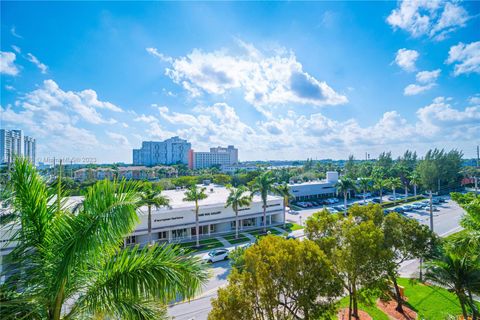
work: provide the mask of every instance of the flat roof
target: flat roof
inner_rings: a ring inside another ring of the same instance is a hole
[[[291,186],[295,186],[312,185],[318,185],[327,184],[336,183],[336,181],[329,181],[325,179],[326,180],[318,180],[305,182],[297,183],[290,183],[287,185]]]
[[[214,185],[210,185],[207,186],[201,185],[197,186],[206,188],[205,193],[209,196],[205,199],[199,201],[199,206],[219,205],[220,204],[224,206],[230,192],[226,187]],[[182,201],[185,197],[185,193],[188,189],[181,189],[179,190],[166,190],[162,191],[163,195],[170,199],[170,205],[173,209],[178,208],[186,208],[194,206],[194,202]],[[267,201],[282,199],[282,197],[273,195],[268,195]],[[262,202],[261,197],[258,195],[254,195],[252,202]]]
[[[199,201],[199,206],[207,206],[220,205],[225,206],[226,201],[230,192],[226,187],[211,184],[207,186],[201,185],[197,186],[206,188],[205,193],[207,194],[207,198]],[[183,201],[187,189],[180,189],[178,190],[166,190],[162,191],[162,195],[166,196],[170,201],[170,206],[172,209],[189,208],[194,207],[194,202]],[[66,199],[66,203],[67,207],[72,207],[83,201],[84,196],[71,196]],[[282,200],[282,197],[274,195],[268,195],[267,201],[278,200]],[[254,195],[252,202],[262,202],[261,197],[258,195]],[[140,208],[142,212],[148,208],[145,206]],[[159,210],[171,210],[166,208],[162,208]]]

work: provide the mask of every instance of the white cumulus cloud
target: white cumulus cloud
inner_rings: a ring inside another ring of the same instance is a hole
[[[15,53],[11,52],[6,52],[0,51],[0,73],[9,75],[14,76],[18,75],[19,71],[18,67],[15,64],[16,57]]]
[[[198,96],[204,93],[219,95],[235,90],[242,90],[245,100],[267,115],[270,107],[294,103],[318,106],[329,105],[339,105],[348,102],[347,97],[338,93],[324,81],[319,80],[303,70],[302,64],[298,62],[293,52],[288,51],[284,49],[275,51],[270,56],[258,50],[252,45],[237,41],[243,54],[233,54],[225,50],[206,52],[195,48],[188,56],[173,58],[170,67],[166,69],[166,74],[176,83],[180,85],[193,96]],[[149,48],[149,52],[163,61],[168,61],[165,56],[153,48]]]
[[[411,72],[416,70],[416,68],[415,63],[419,56],[419,53],[415,50],[411,50],[404,48],[402,48],[397,51],[395,59],[395,63],[401,68],[406,71]]]
[[[429,90],[435,86],[437,84],[433,83],[428,83],[430,84],[423,85],[415,84],[411,84],[404,88],[404,95],[408,96],[420,94],[421,93]]]
[[[121,146],[123,147],[128,146],[130,145],[128,139],[123,135],[118,133],[107,131],[106,132],[107,136],[110,137],[110,138]]]
[[[394,29],[402,29],[408,32],[414,37],[426,36],[435,40],[440,41],[444,39],[451,33],[461,27],[464,27],[469,18],[468,12],[456,1],[413,0],[403,0],[398,2],[398,7],[391,12],[387,19],[387,23],[391,25]]]
[[[446,61],[447,64],[455,64],[454,69],[454,75],[457,76],[463,74],[476,73],[480,73],[480,41],[479,41],[468,44],[460,43],[450,48],[449,53],[448,59]]]
[[[429,71],[422,71],[417,73],[416,76],[416,81],[420,83],[429,83],[433,82],[437,80],[441,72],[440,68],[435,70]]]

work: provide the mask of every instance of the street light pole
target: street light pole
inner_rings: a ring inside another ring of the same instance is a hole
[[[433,209],[432,196],[432,192],[430,189],[429,194],[429,200],[430,216],[430,229],[433,233],[434,228],[433,227]]]

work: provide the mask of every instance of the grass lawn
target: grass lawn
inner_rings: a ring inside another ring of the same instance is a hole
[[[446,319],[450,316],[457,316],[461,314],[461,309],[457,297],[452,293],[445,289],[435,286],[424,285],[413,279],[399,278],[398,283],[405,288],[405,294],[407,298],[407,305],[418,314],[418,319],[429,320],[439,320]],[[366,311],[373,319],[388,320],[388,316],[379,309],[375,305],[371,306],[359,303],[359,309]],[[340,307],[348,307],[349,301],[348,296],[340,300]]]
[[[239,232],[238,239],[235,239],[235,234],[233,233],[231,234],[230,234],[222,236],[222,237],[232,244],[236,244],[240,243],[249,242],[250,240],[249,238],[245,236],[240,233]]]
[[[453,240],[458,237],[460,237],[466,234],[467,232],[467,230],[463,230],[456,232],[452,234],[451,234],[444,238],[444,240],[449,240],[447,241]]]
[[[248,233],[255,237],[260,236],[264,236],[263,231],[263,229],[257,229],[259,230],[246,231],[246,233]],[[267,231],[270,231],[271,234],[276,235],[281,235],[286,232],[281,232],[276,229],[272,228],[267,228]]]
[[[297,230],[304,229],[304,227],[298,224],[294,223],[287,223],[285,228],[281,227],[279,228],[286,230],[287,232],[291,232]]]
[[[200,240],[200,245],[203,246],[199,249],[203,251],[205,250],[209,250],[217,248],[223,247],[222,243],[218,240],[214,238],[210,239]],[[188,241],[190,242],[186,242],[178,243],[178,245],[182,248],[189,249],[194,252],[199,250],[194,248],[196,244],[196,241]]]
[[[420,319],[430,320],[445,319],[448,315],[452,315],[456,316],[461,314],[461,308],[457,298],[454,294],[440,287],[424,285],[420,283],[411,281],[411,279],[399,278],[398,284],[405,287],[405,294],[408,298],[408,303],[418,314]]]
[[[377,308],[375,304],[371,306],[360,303],[358,305],[359,309],[360,309],[366,312],[375,320],[389,320],[388,316],[379,309]],[[339,304],[340,308],[344,308],[349,306],[349,298],[348,296],[341,299]]]

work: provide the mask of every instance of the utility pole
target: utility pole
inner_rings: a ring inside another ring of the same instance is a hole
[[[480,169],[480,147],[478,144],[477,147],[477,166],[474,179],[475,183],[475,193],[477,196],[478,192],[478,181],[477,174],[479,173]]]
[[[430,216],[430,229],[433,233],[434,230],[433,225],[433,209],[432,196],[432,192],[430,189],[429,194],[429,200]]]

